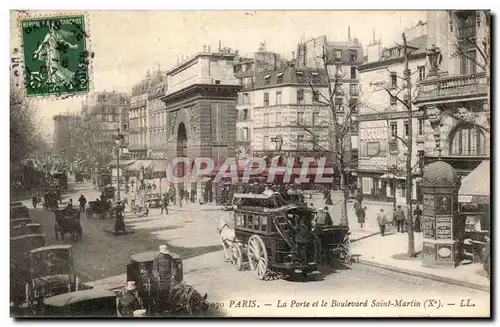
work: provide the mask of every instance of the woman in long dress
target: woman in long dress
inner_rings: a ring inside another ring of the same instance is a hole
[[[73,79],[75,73],[62,66],[60,50],[62,45],[72,49],[78,49],[78,44],[72,45],[64,39],[72,36],[72,33],[64,30],[56,30],[54,27],[54,23],[49,24],[49,31],[42,42],[34,53],[34,58],[44,62],[47,69],[47,74],[48,74],[46,83],[50,83],[56,86],[69,85]]]

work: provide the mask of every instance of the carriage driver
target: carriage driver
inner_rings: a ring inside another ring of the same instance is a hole
[[[295,240],[297,247],[300,262],[306,265],[308,264],[308,258],[309,246],[312,240],[311,227],[311,223],[309,217],[301,214],[298,218],[297,224],[295,228]]]
[[[136,291],[135,282],[133,281],[128,281],[125,290],[125,292],[122,297],[120,297],[118,304],[118,311],[122,317],[133,317],[133,312],[142,308],[138,299],[135,292]]]
[[[155,257],[153,262],[152,273],[154,279],[153,286],[157,286],[157,293],[156,302],[158,311],[163,311],[167,308],[168,304],[168,298],[174,276],[173,259],[166,245],[160,245],[159,249],[159,253]]]

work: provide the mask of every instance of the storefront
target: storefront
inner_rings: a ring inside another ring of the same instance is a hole
[[[464,252],[466,257],[474,262],[480,261],[486,246],[487,240],[490,236],[490,228],[491,224],[490,217],[490,160],[485,160],[474,170],[468,175],[462,179],[458,200],[460,205],[459,207],[461,220],[464,230]]]

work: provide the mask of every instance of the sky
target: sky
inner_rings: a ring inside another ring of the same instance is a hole
[[[402,31],[414,25],[420,20],[426,21],[425,11],[235,11],[87,11],[88,15],[90,47],[95,56],[92,66],[92,82],[91,91],[119,91],[130,92],[133,85],[141,80],[148,70],[152,70],[158,66],[164,70],[176,66],[177,58],[187,57],[202,50],[204,45],[210,45],[212,50],[218,48],[219,40],[223,46],[239,50],[240,55],[250,54],[258,49],[261,42],[266,41],[267,50],[283,54],[290,58],[302,36],[306,39],[326,35],[328,40],[347,41],[349,25],[352,38],[357,37],[364,47],[372,40],[374,29],[376,37],[381,39],[383,45],[389,46],[399,39]],[[82,98],[77,97],[61,100],[51,99],[35,100],[34,104],[38,106],[46,133],[51,135],[53,128],[52,116],[59,113],[79,111]],[[19,45],[20,39],[14,23],[17,13],[11,13],[11,50]],[[50,12],[30,12],[32,14],[54,14]]]

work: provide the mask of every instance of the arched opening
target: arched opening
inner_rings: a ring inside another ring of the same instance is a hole
[[[483,131],[472,123],[464,123],[458,125],[451,131],[449,139],[450,141],[450,155],[461,155],[465,156],[484,155],[486,154],[486,143],[485,137]]]
[[[177,157],[187,157],[187,132],[184,123],[180,123],[178,127],[177,136]],[[183,162],[179,162],[177,165],[177,177],[184,177],[187,170],[187,166]],[[179,185],[180,188],[183,185]]]

